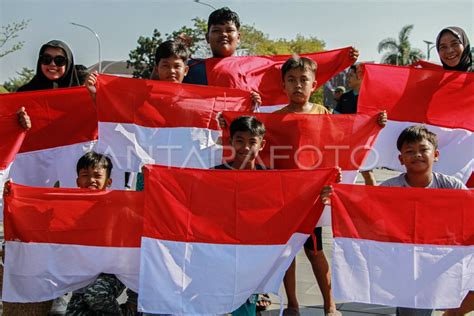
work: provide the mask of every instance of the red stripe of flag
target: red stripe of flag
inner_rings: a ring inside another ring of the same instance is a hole
[[[215,119],[217,113],[225,110],[242,111],[250,111],[250,93],[242,90],[216,87],[181,84],[159,81],[123,78],[105,75],[100,75],[98,81],[97,101],[99,121],[104,122],[131,123],[147,127],[196,127],[218,129],[217,123]]]
[[[384,187],[361,186],[353,185],[335,184],[332,199],[332,217],[333,233],[335,238],[339,237],[368,240],[414,244],[449,245],[456,245],[465,246],[474,245],[474,192],[466,190]]]
[[[274,105],[287,103],[288,99],[285,93],[281,87],[281,68],[283,63],[293,55],[277,55],[275,56],[241,56],[221,58],[212,58],[206,59],[206,69],[208,84],[215,86],[223,86],[237,88],[249,91],[252,90],[259,92],[262,98],[262,105]],[[309,54],[299,54],[314,60],[317,64],[316,78],[318,86],[321,86],[331,78],[345,69],[350,66],[353,62],[349,57],[349,52],[351,47]]]
[[[4,196],[5,204],[4,212],[5,224],[5,240],[42,243],[73,244],[91,246],[118,247],[140,247],[143,223],[143,192],[125,191],[99,191],[83,189],[40,188],[11,184],[11,194]]]
[[[372,113],[387,110],[389,120],[424,123],[451,128],[461,128],[474,132],[474,73],[465,73],[461,72],[423,69],[382,65],[376,65],[366,64],[364,77],[358,101],[358,113]]]
[[[215,244],[285,244],[294,232],[311,233],[324,207],[319,200],[319,194],[324,184],[334,181],[336,173],[335,169],[323,169],[311,171],[289,170],[282,171],[270,170],[255,171],[235,170],[213,170],[169,168],[156,165],[146,165],[145,170],[145,188],[150,189],[146,191],[145,206],[145,217],[144,236],[158,239],[187,242],[199,242]]]
[[[328,115],[256,113],[252,115],[264,123],[266,130],[265,138],[267,142],[265,147],[259,156],[266,166],[276,169],[309,169],[334,167],[338,166],[344,170],[357,170],[365,159],[370,150],[381,127],[376,122],[376,117],[367,115]],[[223,116],[228,124],[243,113],[224,112]],[[224,129],[222,143],[226,145],[230,143],[229,129]],[[223,157],[231,157],[230,151],[226,151]]]
[[[32,122],[32,127],[28,132],[19,152],[27,152],[74,144],[84,142],[97,140],[97,118],[95,110],[89,94],[84,86],[75,88],[59,89],[28,92],[5,94],[0,94],[0,114],[9,114],[17,111],[19,107],[24,106]]]

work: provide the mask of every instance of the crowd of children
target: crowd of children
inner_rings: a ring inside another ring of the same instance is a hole
[[[439,158],[436,135],[422,126],[412,126],[402,132],[396,145],[400,153],[400,163],[406,168],[406,172],[381,184],[387,186],[464,189],[464,184],[455,178],[433,172],[433,165]],[[116,300],[126,288],[114,275],[102,274],[92,284],[74,292],[67,308],[67,315],[137,315],[136,294],[127,290],[129,301],[121,307]],[[274,113],[331,114],[330,110],[322,105],[311,103],[309,99],[317,86],[316,76],[317,64],[310,58],[293,56],[284,63],[281,70],[282,88],[288,97],[289,103]],[[192,59],[187,45],[178,39],[165,41],[156,48],[155,63],[151,79],[178,83],[207,84],[206,67],[203,59]],[[79,86],[71,49],[64,43],[56,40],[41,46],[35,78],[17,91],[26,91]],[[230,144],[236,152],[232,161],[214,167],[220,169],[238,170],[242,169],[261,170],[267,167],[256,163],[256,158],[265,146],[265,126],[253,116],[245,115],[227,123],[221,116],[219,120],[221,128],[230,128]],[[215,10],[209,17],[206,40],[210,45],[213,57],[225,58],[234,55],[240,41],[240,20],[236,13],[227,8]],[[442,30],[437,38],[436,46],[445,69],[463,71],[473,71],[472,60],[468,38],[462,28],[450,27]],[[111,183],[112,162],[107,156],[90,151],[78,160],[77,167],[77,187],[104,191]],[[323,251],[321,229],[315,228],[317,253],[311,237],[304,245],[305,253],[311,265],[324,300],[324,311],[326,315],[339,315],[331,291],[331,277],[328,263]],[[333,112],[351,114],[357,112],[357,99],[363,74],[361,68],[355,65],[350,69],[348,79],[351,90],[345,93],[339,88],[338,104]],[[295,260],[283,277],[288,303],[283,315],[299,315],[299,305],[296,294]],[[262,293],[252,297],[232,315],[255,315],[256,311],[263,309],[271,303],[267,295]],[[447,311],[450,316],[474,309],[474,295],[469,293],[459,310]],[[86,79],[86,85],[94,101],[96,94],[97,72],[92,72]],[[27,130],[32,126],[25,109],[18,110],[18,119],[21,126]],[[400,315],[431,315],[431,310],[400,309],[396,311]],[[249,91],[255,110],[262,103],[257,91]],[[387,121],[387,114],[380,111],[376,122],[383,127]],[[325,187],[321,196],[327,201],[331,193],[331,187]],[[359,54],[356,49],[351,49],[350,57],[355,63]],[[137,189],[144,189],[139,175]]]

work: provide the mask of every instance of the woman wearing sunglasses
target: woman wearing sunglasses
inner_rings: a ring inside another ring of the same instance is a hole
[[[24,85],[17,90],[17,92],[49,89],[62,88],[76,86],[80,85],[74,64],[72,52],[66,43],[58,40],[52,40],[42,46],[40,50],[37,65],[36,74],[30,82]]]

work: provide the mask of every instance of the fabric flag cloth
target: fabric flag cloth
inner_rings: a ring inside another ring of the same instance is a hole
[[[11,165],[15,158],[15,157],[19,150],[25,137],[26,131],[20,126],[16,112],[16,110],[9,114],[0,114],[0,138],[2,141],[0,144],[0,189],[2,193],[4,183],[8,178]],[[3,212],[3,197],[0,197],[0,212]],[[0,221],[3,221],[3,213],[1,213]]]
[[[28,132],[14,163],[11,169],[11,176],[16,183],[35,186],[52,187],[58,180],[61,187],[76,187],[76,164],[79,158],[86,152],[94,148],[97,138],[97,116],[90,96],[85,87],[60,89],[4,94],[0,95],[0,114],[16,112],[20,106],[24,106],[31,119],[32,127]],[[112,176],[115,183],[124,183],[118,179],[125,176],[113,172]]]
[[[438,70],[443,70],[443,66],[438,64],[433,63],[423,60],[419,60],[414,63],[410,65],[411,67],[427,69]]]
[[[335,299],[341,301],[359,302],[413,308],[445,309],[458,307],[468,291],[474,289],[474,192],[466,190],[382,187],[337,184],[333,186],[332,205],[334,244],[332,263],[332,282]]]
[[[404,171],[398,160],[399,153],[396,146],[397,139],[404,128],[414,125],[423,124],[438,136],[438,145],[440,153],[440,159],[434,166],[434,171],[456,177],[467,184],[470,177],[473,182],[472,174],[474,166],[474,73],[465,73],[453,71],[443,71],[392,66],[367,64],[358,102],[358,113],[374,113],[387,109],[388,119],[388,124],[380,133],[374,145],[374,149],[364,165],[365,170],[375,167],[387,167],[395,170]]]
[[[171,83],[167,82],[124,78],[101,75],[98,80],[97,102],[99,121],[99,151],[107,153],[113,158],[114,166],[121,170],[138,172],[145,163],[202,168],[209,168],[222,162],[221,149],[216,142],[221,133],[216,120],[217,113],[226,110],[249,112],[251,107],[249,92],[235,89]]]
[[[26,135],[26,131],[20,126],[16,112],[15,111],[9,115],[4,114],[0,114],[0,138],[2,141],[0,144],[0,181],[3,185],[3,181],[8,177],[8,171],[18,152]]]
[[[143,225],[143,192],[127,191],[107,191],[97,190],[29,187],[11,183],[10,194],[5,196],[5,255],[3,286],[3,300],[9,302],[39,302],[57,298],[68,292],[81,288],[91,283],[101,273],[113,273],[128,287],[137,292],[140,251],[140,241]]]
[[[206,83],[211,86],[220,86],[240,89],[249,91],[252,90],[260,93],[262,100],[262,105],[274,105],[288,103],[288,99],[281,87],[281,68],[283,64],[292,55],[276,55],[274,56],[240,56],[221,58],[210,58],[203,60],[198,60],[190,64],[190,73],[197,72],[201,76],[207,77],[204,80],[197,78],[188,82],[193,83]],[[350,47],[345,48],[316,53],[304,54],[300,54],[300,56],[308,57],[317,63],[317,69],[316,76],[318,87],[321,86],[331,78],[353,64],[353,60],[349,58]],[[204,69],[198,69],[194,70],[193,68],[206,68]]]
[[[140,270],[139,309],[149,313],[182,314],[221,314],[230,312],[238,308],[254,293],[276,293],[280,287],[285,271],[314,228],[323,207],[319,199],[320,192],[324,184],[335,181],[336,169],[322,169],[310,171],[294,170],[265,170],[253,171],[183,169],[146,165],[145,170],[145,207]]]
[[[266,145],[257,158],[260,164],[273,169],[298,169],[309,170],[318,168],[339,167],[343,170],[343,181],[353,183],[357,174],[358,169],[368,155],[381,128],[377,123],[377,115],[325,115],[303,114],[253,113],[253,115],[265,125],[266,131],[265,135]],[[229,112],[223,112],[223,116],[228,125],[243,113]],[[226,128],[223,132],[222,144],[230,144],[230,130]],[[228,146],[223,158],[228,161],[232,161],[232,152]]]

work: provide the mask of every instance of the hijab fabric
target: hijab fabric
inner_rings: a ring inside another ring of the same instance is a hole
[[[63,76],[57,80],[50,80],[42,73],[40,59],[38,56],[38,58],[36,70],[36,74],[30,82],[21,87],[17,90],[18,92],[23,91],[29,91],[50,89],[71,87],[80,85],[76,71],[74,63],[72,51],[67,44],[59,40],[52,40],[42,46],[39,53],[39,56],[43,55],[46,49],[50,47],[55,48],[59,48],[63,50],[67,59],[66,68],[65,72]]]
[[[439,48],[441,36],[445,33],[448,32],[452,33],[455,37],[459,39],[464,48],[460,61],[455,67],[451,67],[446,65],[442,60],[443,68],[447,70],[454,70],[466,72],[473,72],[474,70],[472,63],[472,59],[470,43],[466,33],[459,27],[451,26],[443,29],[438,35],[436,41],[436,48],[439,53]]]

